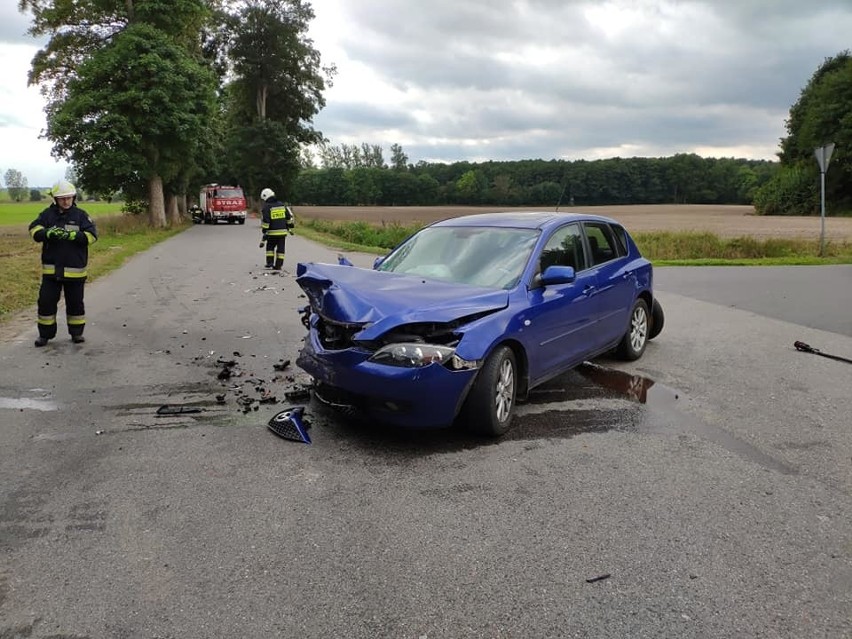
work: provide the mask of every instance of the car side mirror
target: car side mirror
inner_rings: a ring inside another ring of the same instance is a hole
[[[574,268],[570,266],[564,266],[554,265],[546,268],[540,277],[540,283],[545,286],[559,284],[570,283],[575,281],[576,275]]]
[[[374,270],[378,268],[385,259],[388,256],[379,256],[381,257],[376,257],[373,263],[372,267]]]

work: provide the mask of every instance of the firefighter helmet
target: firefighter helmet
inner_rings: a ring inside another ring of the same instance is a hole
[[[61,180],[54,184],[49,193],[55,198],[64,197],[71,197],[76,196],[76,189],[73,184],[66,180]]]
[[[270,198],[275,196],[275,194],[273,190],[269,188],[266,188],[261,191],[260,197],[264,202]]]

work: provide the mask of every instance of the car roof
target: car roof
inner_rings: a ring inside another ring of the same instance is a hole
[[[546,227],[571,221],[597,221],[609,223],[617,223],[615,220],[602,216],[578,212],[569,213],[537,211],[511,211],[507,212],[493,212],[461,216],[442,220],[431,225],[440,227],[453,226],[488,226],[514,228],[541,229]]]

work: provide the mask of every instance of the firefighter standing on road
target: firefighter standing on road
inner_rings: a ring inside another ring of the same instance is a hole
[[[84,287],[87,274],[88,247],[97,240],[96,227],[86,212],[76,206],[76,187],[68,181],[62,180],[54,185],[50,192],[55,202],[43,211],[29,226],[29,233],[36,242],[42,243],[42,278],[38,300],[38,328],[39,336],[35,341],[35,347],[45,346],[57,333],[57,310],[60,297],[64,291],[68,331],[74,343],[84,343],[83,331],[85,326]]]
[[[285,253],[285,244],[287,235],[292,232],[294,225],[294,217],[288,206],[277,199],[271,188],[264,188],[260,196],[264,204],[261,211],[261,222],[262,240],[259,247],[266,247],[265,256],[266,260],[265,267],[280,271],[283,265]]]

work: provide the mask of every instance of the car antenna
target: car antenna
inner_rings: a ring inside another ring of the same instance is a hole
[[[556,207],[555,212],[558,212],[559,208],[560,205],[566,189],[568,185],[564,185],[563,188],[558,200]]]

